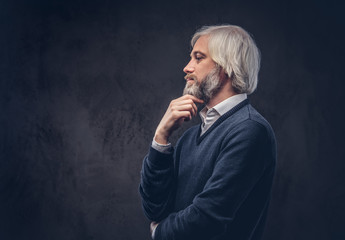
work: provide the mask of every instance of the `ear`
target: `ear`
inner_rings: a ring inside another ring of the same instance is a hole
[[[221,77],[222,81],[229,81],[231,82],[233,74],[232,71],[229,77],[229,75],[222,67],[220,73],[220,79]]]

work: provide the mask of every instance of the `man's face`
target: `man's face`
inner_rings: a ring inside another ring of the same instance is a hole
[[[203,100],[207,104],[212,97],[218,92],[221,86],[220,73],[220,69],[212,59],[209,54],[208,47],[208,36],[201,36],[196,42],[191,53],[191,59],[183,71],[188,75],[184,76],[187,82],[183,94],[190,94],[195,96]]]

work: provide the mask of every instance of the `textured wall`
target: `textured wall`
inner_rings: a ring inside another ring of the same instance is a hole
[[[259,88],[250,98],[253,105],[271,122],[277,136],[279,160],[265,235],[265,240],[316,239],[345,239],[343,225],[345,221],[344,159],[344,96],[343,92],[345,24],[340,6],[334,1],[329,3],[313,1],[308,3],[253,1],[189,1],[185,3],[174,1],[145,2],[141,1],[19,1],[1,0],[0,5],[0,134],[0,239],[130,239],[149,239],[149,223],[143,215],[138,194],[139,175],[142,158],[146,153],[156,127],[170,100],[181,95],[184,84],[182,68],[188,62],[190,37],[198,27],[209,24],[230,23],[242,26],[253,34],[262,53],[262,65]]]

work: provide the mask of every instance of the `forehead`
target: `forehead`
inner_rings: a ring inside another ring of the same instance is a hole
[[[197,52],[200,52],[206,55],[208,55],[209,51],[208,50],[208,46],[209,36],[205,35],[203,36],[202,36],[198,39],[194,45],[193,49],[191,54],[193,54]]]

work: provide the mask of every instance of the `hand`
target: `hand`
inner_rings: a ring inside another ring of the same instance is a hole
[[[153,222],[151,222],[150,227],[150,232],[153,239],[154,237],[154,232],[159,223]]]
[[[193,116],[197,115],[197,108],[195,103],[203,103],[203,100],[199,99],[194,96],[190,95],[185,95],[181,97],[174,100],[172,100],[165,114],[159,124],[156,130],[154,139],[157,143],[164,144],[168,144],[168,139],[174,130],[180,127],[183,122],[191,120]]]

